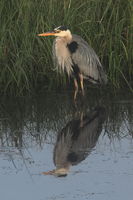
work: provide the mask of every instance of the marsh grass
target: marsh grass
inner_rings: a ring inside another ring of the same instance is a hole
[[[42,88],[51,90],[60,87],[64,87],[66,84],[66,78],[56,73],[53,66],[52,59],[52,50],[51,52],[53,38],[41,38],[37,37],[37,34],[49,30],[54,26],[58,26],[63,24],[69,26],[72,32],[80,35],[95,49],[107,71],[110,86],[117,88],[125,86],[131,89],[133,84],[132,47],[133,42],[132,39],[133,20],[132,15],[132,2],[129,0],[81,0],[67,0],[62,1],[56,0],[40,0],[39,2],[36,0],[0,0],[0,20],[1,24],[0,35],[0,89],[1,93],[9,93],[18,95],[22,95],[26,92],[30,93],[31,92]]]

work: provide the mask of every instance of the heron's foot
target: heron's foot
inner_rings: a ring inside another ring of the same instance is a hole
[[[84,89],[82,90],[83,89],[79,90],[79,92],[80,96],[84,97],[85,95],[85,90]]]
[[[81,92],[83,96],[85,96],[85,92],[84,88],[80,90],[82,91]]]

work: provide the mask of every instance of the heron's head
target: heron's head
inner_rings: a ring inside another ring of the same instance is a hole
[[[44,33],[38,34],[38,36],[53,36],[62,37],[66,37],[71,36],[71,33],[69,29],[65,26],[60,26],[56,28],[54,28],[54,30]]]

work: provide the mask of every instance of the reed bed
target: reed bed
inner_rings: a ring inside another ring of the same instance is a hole
[[[133,18],[132,14],[133,8],[131,0],[71,0],[66,0],[62,1],[58,0],[48,0],[50,1],[42,0],[39,1],[35,0],[0,0],[0,20],[1,24],[0,33],[0,90],[2,94],[9,94],[22,95],[26,92],[30,93],[34,90],[46,89],[49,90],[65,86],[66,82],[65,77],[62,77],[55,72],[52,61],[52,51],[51,51],[53,39],[51,38],[41,38],[37,37],[37,34],[49,30],[54,26],[65,25],[69,26],[72,32],[80,35],[95,49],[107,71],[110,86],[115,88],[128,87],[132,90],[133,82],[133,76],[132,55],[133,51],[132,46]]]

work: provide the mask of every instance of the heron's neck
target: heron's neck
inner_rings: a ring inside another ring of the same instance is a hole
[[[67,29],[65,37],[68,41],[68,42],[72,40],[72,35],[69,29],[68,31]]]

